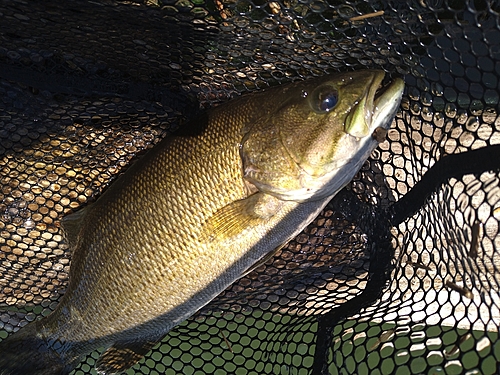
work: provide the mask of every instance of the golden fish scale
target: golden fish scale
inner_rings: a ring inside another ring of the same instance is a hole
[[[206,220],[224,206],[248,196],[242,178],[242,169],[239,151],[243,124],[249,121],[249,115],[254,109],[250,107],[255,101],[246,101],[243,97],[241,106],[235,105],[236,110],[211,111],[207,127],[200,136],[170,137],[131,166],[129,170],[115,182],[89,210],[84,218],[75,248],[69,288],[56,311],[64,311],[66,306],[70,306],[71,315],[65,325],[58,316],[58,337],[74,341],[84,341],[114,334],[128,328],[145,323],[182,304],[213,281],[238,259],[244,256],[247,249],[264,235],[256,232],[254,236],[241,236],[235,241],[230,238],[219,238],[207,242]],[[281,219],[289,210],[285,210],[267,225]],[[290,210],[297,204],[289,202]],[[208,267],[210,272],[200,271]]]

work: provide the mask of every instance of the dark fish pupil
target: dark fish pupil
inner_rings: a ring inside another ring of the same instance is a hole
[[[319,98],[320,100],[319,107],[322,111],[326,111],[327,112],[334,108],[336,105],[338,101],[337,93],[334,91],[328,91],[330,92],[325,92],[321,93]]]
[[[339,100],[338,96],[338,92],[335,88],[330,85],[321,85],[314,90],[310,95],[306,96],[308,99],[310,107],[317,113],[323,113],[331,111],[337,104]]]

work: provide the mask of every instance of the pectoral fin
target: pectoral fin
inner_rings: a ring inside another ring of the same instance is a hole
[[[264,193],[258,192],[244,199],[233,202],[219,210],[211,217],[207,221],[204,230],[210,241],[221,239],[229,238],[239,234],[247,229],[260,224],[268,220],[279,211],[283,204],[282,201],[270,195]]]
[[[116,343],[111,347],[109,348],[101,355],[96,364],[96,368],[99,374],[104,374],[108,375],[113,374],[119,374],[136,364],[140,360],[162,339],[142,341],[138,342]]]

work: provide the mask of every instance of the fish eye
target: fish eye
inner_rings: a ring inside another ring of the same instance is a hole
[[[322,113],[331,111],[338,103],[338,92],[333,87],[329,86],[321,86],[314,91],[309,97],[311,106],[316,112]]]

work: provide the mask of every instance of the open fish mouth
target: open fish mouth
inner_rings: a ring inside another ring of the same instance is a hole
[[[385,74],[383,71],[373,71],[372,76],[365,92],[358,102],[354,105],[346,119],[345,128],[345,132],[357,139],[361,139],[367,136],[377,128],[381,128],[388,129],[400,103],[404,87],[404,83],[402,79],[398,78],[384,80]]]
[[[390,88],[394,81],[389,78],[385,77],[384,78],[379,84],[375,92],[374,97],[374,101],[375,101],[382,96],[383,96],[386,91]]]
[[[404,82],[400,77],[383,82],[381,81],[377,87],[374,95],[372,111],[371,128],[373,130],[380,127],[386,129],[389,127],[399,106],[404,88]]]

